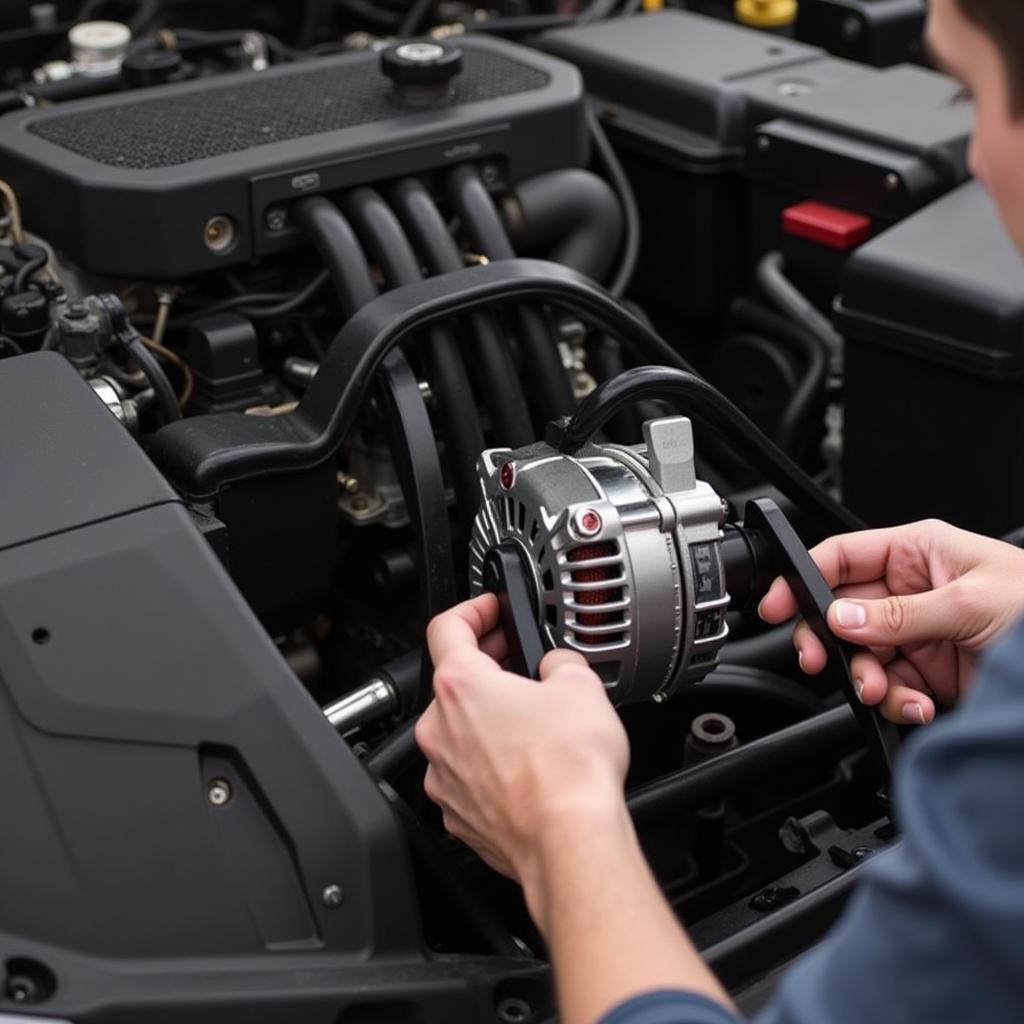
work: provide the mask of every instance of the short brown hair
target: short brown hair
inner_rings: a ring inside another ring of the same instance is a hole
[[[1011,112],[1017,117],[1024,116],[1024,2],[1020,0],[955,0],[956,5],[964,17],[989,36],[1002,55],[1008,83]]]

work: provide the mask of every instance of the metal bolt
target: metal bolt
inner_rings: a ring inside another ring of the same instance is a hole
[[[899,176],[895,173],[889,172],[885,177],[883,181],[884,187],[888,192],[895,192],[900,188],[901,180]]]
[[[207,791],[208,799],[211,805],[218,807],[222,807],[229,803],[232,797],[232,789],[229,781],[223,778],[216,778],[209,783]]]
[[[503,1024],[527,1024],[534,1019],[534,1012],[532,1006],[526,1000],[515,997],[509,997],[501,1000],[496,1007],[496,1015]]]
[[[762,135],[757,138],[756,145],[757,149],[762,152],[765,152],[769,150],[771,146],[771,140],[766,136]]]
[[[350,507],[353,511],[360,512],[366,511],[369,507],[369,501],[364,497],[357,495],[351,499]]]
[[[575,517],[574,524],[577,532],[582,536],[589,537],[597,535],[600,531],[603,525],[601,517],[594,509],[584,509],[577,513]]]
[[[235,230],[233,221],[228,217],[223,215],[219,215],[209,219],[204,228],[204,241],[210,252],[219,253],[227,252],[233,245],[235,240]]]
[[[330,909],[334,909],[340,906],[344,900],[344,893],[341,887],[336,884],[329,884],[323,890],[321,897],[323,904]]]
[[[515,467],[513,463],[504,463],[501,467],[499,473],[499,481],[502,488],[506,490],[510,489],[513,485],[515,478]]]
[[[264,221],[267,230],[274,232],[278,232],[282,230],[287,226],[288,218],[287,211],[284,207],[278,206],[274,206],[266,209]]]
[[[483,165],[480,171],[482,181],[487,185],[493,185],[499,180],[500,174],[500,169],[496,164],[488,163]]]

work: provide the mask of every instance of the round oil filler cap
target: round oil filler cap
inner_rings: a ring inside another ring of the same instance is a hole
[[[381,72],[392,81],[396,97],[409,102],[429,102],[448,97],[451,81],[462,71],[462,52],[459,48],[431,40],[416,40],[397,44],[381,52]]]

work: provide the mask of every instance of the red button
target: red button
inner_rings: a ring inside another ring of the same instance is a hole
[[[782,224],[784,232],[792,236],[806,239],[842,251],[853,249],[870,237],[872,225],[870,218],[850,211],[813,201],[805,201],[783,211]]]

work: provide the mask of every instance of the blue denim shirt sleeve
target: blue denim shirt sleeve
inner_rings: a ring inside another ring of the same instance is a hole
[[[879,855],[866,868],[860,886],[831,934],[786,974],[772,1003],[757,1017],[757,1024],[1018,1024],[1024,1020],[1024,627],[1023,623],[985,659],[975,686],[956,713],[910,737],[895,779],[895,815],[904,835],[898,847]],[[717,1004],[689,993],[660,992],[642,995],[617,1007],[599,1024],[734,1024],[738,1020]]]
[[[659,990],[641,994],[619,1005],[600,1020],[599,1024],[739,1024],[738,1018],[717,1003],[701,995],[681,990]]]
[[[758,1017],[758,1024],[887,1024],[974,1022],[1009,1024],[1024,1020],[1024,624],[986,658],[972,692],[956,713],[912,736],[898,768],[895,790],[896,817],[903,830],[903,842],[868,865],[863,880],[840,921],[827,938],[785,976],[773,1003]]]

